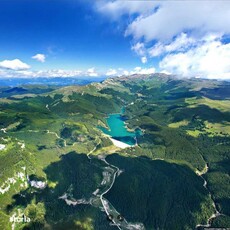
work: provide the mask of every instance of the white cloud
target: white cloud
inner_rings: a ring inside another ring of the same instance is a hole
[[[96,7],[97,11],[101,12],[109,16],[110,18],[117,19],[123,15],[128,14],[130,15],[134,13],[148,14],[153,11],[152,10],[156,3],[155,3],[151,1],[107,1],[104,0],[100,1],[96,1]]]
[[[159,65],[161,69],[170,72],[184,76],[198,76],[210,78],[219,78],[223,79],[230,78],[230,43],[224,44],[218,39],[214,37],[208,37],[205,42],[184,52],[180,52],[173,54],[169,54],[165,56]]]
[[[6,71],[2,69],[0,69],[0,75],[2,75],[6,74]]]
[[[131,49],[137,53],[138,55],[143,56],[144,55],[146,51],[145,52],[145,47],[144,43],[138,42],[136,44],[131,47]]]
[[[86,73],[87,76],[93,77],[97,77],[98,75],[97,71],[96,73],[94,66],[93,68],[89,68]]]
[[[183,51],[187,49],[191,46],[196,44],[197,41],[194,38],[190,37],[185,33],[181,33],[181,34],[177,36],[175,40],[169,43],[164,44],[166,43],[160,42],[156,43],[153,47],[149,48],[148,52],[149,52],[150,57],[153,57],[158,56],[164,54],[168,52],[181,51]]]
[[[131,76],[133,74],[151,74],[155,73],[155,68],[154,67],[150,68],[147,68],[135,67],[134,70],[130,71]]]
[[[230,56],[229,43],[225,44],[221,43],[221,38],[226,35],[228,37],[230,34],[230,28],[227,22],[230,22],[230,1],[212,1],[208,2],[202,1],[136,1],[102,0],[97,4],[97,10],[113,19],[120,20],[127,19],[124,34],[132,39],[132,43],[131,50],[137,53],[143,63],[151,58],[157,57],[156,61],[163,59],[159,63],[159,71],[181,74],[184,76],[193,75],[212,78],[229,78],[230,74],[229,64]],[[128,17],[123,17],[125,15]]]
[[[160,73],[167,74],[167,75],[171,75],[172,73],[165,70],[161,70]]]
[[[25,63],[18,59],[13,59],[15,60],[5,60],[0,62],[0,68],[3,68],[11,70],[22,70],[29,69],[30,67],[29,65]]]
[[[141,57],[141,61],[144,65],[147,61],[146,53],[146,49],[144,43],[138,42],[136,44],[131,47],[131,51],[132,50],[138,54],[136,55],[143,56]]]
[[[111,69],[106,73],[111,72],[112,74],[112,70],[114,74],[108,75],[111,76],[126,76],[136,74],[151,74],[155,73],[155,69],[154,67],[148,68],[135,67],[135,68],[131,70],[127,70],[122,68],[119,68],[115,70],[116,69]],[[115,73],[116,71],[116,75]]]
[[[55,69],[51,70],[46,70],[34,71],[24,70],[10,71],[6,71],[5,73],[1,73],[0,71],[0,77],[17,78],[29,78],[48,77],[70,77],[85,76],[82,71],[78,70],[68,70]]]
[[[78,70],[68,70],[56,69],[58,70],[53,69],[55,70],[40,71],[34,72],[36,77],[45,77],[43,76],[52,77],[71,77],[80,76],[82,73],[82,71]]]
[[[142,14],[129,24],[125,34],[133,36],[136,39],[145,38],[146,41],[156,40],[167,41],[171,40],[175,36],[185,31],[189,30],[191,34],[199,37],[204,35],[209,32],[218,33],[230,33],[230,28],[226,22],[230,21],[230,1],[212,1],[208,3],[204,1],[162,1],[157,3],[159,8],[155,11],[147,16]]]
[[[182,33],[178,36],[177,36],[175,40],[169,44],[167,45],[165,45],[165,51],[167,52],[178,51],[182,51],[189,47],[189,46],[194,44],[195,42],[196,44],[196,40],[190,37],[185,33]]]
[[[165,49],[164,45],[160,42],[157,43],[152,47],[148,49],[148,54],[151,56],[149,57],[154,57],[162,55],[165,51]]]
[[[119,68],[116,70],[117,72],[116,76],[121,76],[125,75],[126,76],[130,75],[129,71],[125,69],[121,68]]]
[[[117,75],[118,71],[117,73],[117,70],[113,69],[109,69],[106,73],[105,75],[108,76],[113,76]]]
[[[141,57],[141,61],[143,64],[147,63],[147,57],[145,56],[143,57]]]
[[[37,71],[27,70],[1,70],[0,68],[0,77],[3,78],[31,78],[48,77],[52,78],[53,77],[79,77],[77,78],[86,77],[94,77],[105,76],[109,77],[120,76],[126,76],[134,74],[151,74],[155,72],[155,68],[151,67],[152,68],[147,68],[135,67],[134,69],[130,70],[125,69],[121,68],[113,69],[111,68],[105,71],[97,72],[94,68],[90,68],[86,70],[65,70],[61,69],[41,70]]]
[[[123,75],[128,76],[129,75],[129,71],[125,70],[124,70],[122,74]]]
[[[38,61],[43,63],[44,61],[45,63],[46,56],[43,54],[37,54],[33,56],[32,55],[32,59],[34,59]]]

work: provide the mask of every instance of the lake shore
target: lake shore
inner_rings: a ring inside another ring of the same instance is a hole
[[[110,137],[109,138],[115,146],[116,146],[123,149],[126,148],[132,147],[135,145],[130,145],[120,141],[114,139]]]

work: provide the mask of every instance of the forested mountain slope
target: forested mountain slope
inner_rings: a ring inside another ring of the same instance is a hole
[[[195,79],[182,79],[162,74],[136,75],[108,79],[101,83],[93,83],[85,86],[49,87],[25,87],[1,88],[0,110],[0,229],[9,229],[49,229],[116,229],[116,226],[111,226],[107,218],[97,192],[105,190],[102,183],[105,178],[105,172],[109,173],[114,182],[104,196],[118,212],[122,214],[128,223],[142,223],[145,229],[187,229],[204,228],[205,225],[215,227],[230,227],[230,107],[230,83],[211,80]],[[108,127],[106,119],[109,114],[119,112],[124,107],[123,117],[129,130],[142,129],[142,135],[136,137],[138,145],[123,149],[114,146],[109,137],[103,134],[99,127]],[[30,222],[12,223],[9,218],[23,214],[30,218]],[[106,168],[110,167],[112,171],[106,172]]]

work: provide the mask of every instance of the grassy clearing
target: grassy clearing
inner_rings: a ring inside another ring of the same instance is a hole
[[[205,126],[205,131],[209,133],[209,136],[213,136],[217,135],[220,136],[229,135],[230,133],[230,122],[218,123],[211,123],[207,121],[204,122]]]
[[[169,124],[168,127],[173,128],[178,128],[182,126],[186,126],[190,123],[188,122],[190,121],[184,120],[181,121]]]
[[[230,101],[228,100],[213,100],[206,97],[202,97],[201,99],[198,99],[195,97],[191,98],[187,98],[186,97],[185,102],[190,105],[187,107],[192,108],[196,107],[201,104],[209,106],[210,108],[217,109],[223,112],[229,112],[230,110]]]
[[[186,133],[191,136],[193,137],[197,137],[204,132],[197,130],[187,130]]]
[[[223,136],[221,137],[228,136],[230,133],[230,122],[217,123],[213,123],[206,121],[203,122],[204,126],[202,129],[186,130],[186,133],[189,135],[194,137],[198,137],[199,135],[204,134],[210,137],[219,136]]]

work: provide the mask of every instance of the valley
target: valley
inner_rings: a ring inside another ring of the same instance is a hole
[[[179,79],[163,74],[151,74],[147,75],[136,75],[108,79],[102,82],[78,86],[53,87],[25,85],[2,89],[0,101],[0,165],[1,169],[0,186],[0,228],[7,229],[106,229],[200,229],[207,227],[226,228],[230,226],[230,188],[229,163],[230,125],[229,82],[198,79]],[[10,217],[22,214],[30,218],[30,222],[13,223],[9,221]],[[27,178],[34,181],[46,186],[31,186]],[[218,88],[224,89],[221,91],[214,90]]]

